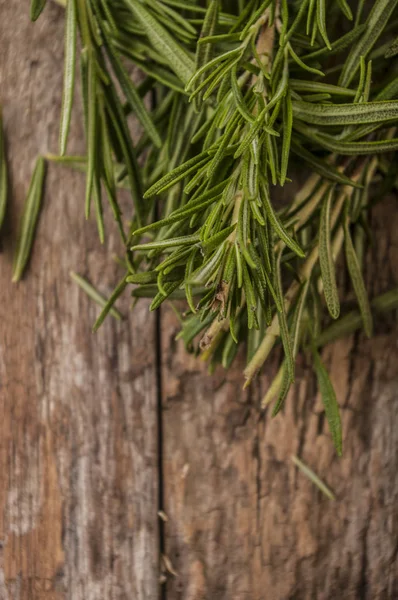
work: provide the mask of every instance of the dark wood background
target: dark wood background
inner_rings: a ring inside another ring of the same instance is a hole
[[[28,2],[0,0],[0,98],[3,108],[11,175],[11,200],[0,244],[0,600],[155,600],[162,595],[169,600],[334,600],[338,598],[368,600],[398,598],[398,342],[395,315],[377,323],[376,336],[369,342],[360,334],[326,348],[324,355],[337,390],[343,416],[344,458],[335,457],[311,370],[304,362],[299,366],[297,380],[283,414],[274,420],[259,414],[258,405],[277,364],[276,359],[268,365],[266,373],[244,394],[240,369],[208,376],[204,364],[191,358],[175,340],[178,324],[170,311],[163,310],[159,319],[150,313],[145,301],[121,324],[109,319],[95,337],[89,330],[99,310],[69,278],[71,268],[87,277],[107,294],[120,276],[119,267],[109,258],[119,250],[116,232],[111,226],[105,246],[100,248],[94,223],[83,220],[84,181],[81,175],[50,165],[44,202],[28,274],[20,284],[11,284],[11,265],[19,218],[36,155],[56,150],[62,86],[63,10],[50,2],[37,24],[28,22]],[[395,198],[391,198],[372,214],[375,242],[367,257],[367,283],[373,295],[398,284],[398,215]],[[337,502],[328,501],[291,463],[290,454],[297,454],[322,477],[336,493]],[[82,131],[78,116],[73,120],[71,151],[82,150]],[[164,584],[163,552],[169,570]],[[159,508],[167,515],[167,523],[158,518]],[[127,314],[128,298],[124,298],[120,307]]]

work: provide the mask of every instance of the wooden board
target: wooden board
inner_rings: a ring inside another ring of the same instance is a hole
[[[187,361],[184,350],[173,341],[178,326],[170,312],[164,325],[163,354],[167,357],[163,367],[164,449],[165,510],[169,519],[166,526],[166,551],[177,575],[170,580],[168,597],[174,600],[278,600],[393,599],[398,597],[398,353],[395,315],[377,322],[375,338],[367,341],[361,333],[325,349],[324,356],[337,391],[343,417],[344,457],[339,460],[335,455],[311,368],[301,362],[294,390],[289,394],[284,412],[272,421],[269,410],[264,416],[257,410],[270,378],[263,376],[248,393],[241,393],[240,365],[228,375],[220,370],[212,379],[207,376],[204,368],[192,359]],[[372,294],[380,293],[398,284],[398,218],[395,198],[391,198],[375,211],[372,222],[376,232],[376,243],[369,253],[368,284]],[[296,453],[335,490],[337,501],[331,502],[296,469],[289,458]],[[268,374],[275,373],[276,360],[265,369]]]
[[[323,351],[342,405],[344,436],[344,459],[335,458],[311,368],[303,360],[298,369],[296,387],[287,400],[285,412],[274,420],[258,411],[259,402],[278,363],[276,356],[250,391],[242,393],[240,366],[226,375],[222,370],[209,378],[203,365],[190,357],[174,339],[178,326],[170,311],[161,311],[163,430],[158,432],[158,375],[156,357],[159,341],[154,320],[143,300],[129,319],[119,324],[109,319],[96,337],[89,332],[98,311],[69,278],[70,268],[86,276],[106,294],[121,275],[108,256],[119,251],[116,232],[110,234],[104,248],[100,248],[94,224],[83,221],[84,178],[53,166],[48,170],[46,194],[28,276],[19,285],[11,285],[11,265],[19,218],[36,154],[56,150],[62,79],[63,11],[50,2],[37,24],[30,24],[27,4],[0,0],[0,89],[10,157],[12,200],[0,241],[0,600],[151,600],[162,596],[168,600],[277,600],[394,599],[398,597],[398,475],[398,361],[396,315],[378,321],[375,339],[367,342],[360,333]],[[369,251],[368,280],[372,295],[398,284],[398,221],[395,198],[374,213],[377,245]],[[297,454],[327,482],[338,498],[330,503],[290,462],[290,454]],[[159,552],[163,546],[176,575],[169,574],[166,586],[159,590]],[[72,125],[72,151],[80,152],[84,144],[78,117]],[[157,520],[160,493],[167,516],[163,540]],[[128,297],[120,305],[127,315]]]
[[[5,600],[56,600],[141,599],[156,598],[158,589],[158,507],[156,383],[154,361],[155,323],[145,302],[122,324],[108,319],[97,336],[90,332],[98,310],[69,277],[70,268],[86,276],[107,295],[123,273],[109,258],[120,250],[117,233],[109,220],[111,234],[101,249],[94,223],[83,221],[84,177],[53,166],[48,169],[46,193],[30,267],[26,279],[17,285],[11,283],[12,250],[15,243],[18,221],[37,153],[57,152],[59,114],[62,88],[63,34],[63,10],[50,2],[38,23],[30,24],[28,3],[0,1],[0,89],[10,158],[12,199],[1,239],[0,274],[0,541],[0,599]],[[73,124],[71,150],[78,151],[84,147],[79,117]],[[128,297],[121,308],[127,315]]]

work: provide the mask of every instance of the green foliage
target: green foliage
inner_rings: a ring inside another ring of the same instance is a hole
[[[398,109],[397,36],[398,0],[355,1],[331,0],[278,1],[196,0],[66,0],[65,71],[60,133],[60,155],[65,154],[74,93],[75,65],[79,62],[87,144],[86,157],[50,157],[54,161],[86,171],[86,217],[94,200],[100,240],[104,238],[102,191],[106,194],[126,251],[126,273],[95,325],[96,330],[122,291],[131,285],[133,297],[152,297],[152,311],[168,298],[186,298],[180,337],[190,351],[202,352],[213,368],[217,362],[231,366],[239,343],[248,343],[247,385],[261,368],[273,347],[280,342],[285,353],[281,368],[263,403],[275,398],[274,415],[283,407],[293,377],[296,354],[310,346],[329,425],[337,451],[341,453],[341,425],[336,398],[328,376],[315,348],[325,341],[356,329],[361,321],[368,336],[372,329],[372,305],[368,302],[357,241],[364,245],[363,227],[373,198],[395,183]],[[41,161],[29,191],[14,276],[19,279],[27,259],[38,210],[43,168]],[[339,318],[339,255],[344,245],[348,270],[360,311]],[[124,218],[118,202],[118,186],[131,190],[132,210]],[[141,138],[132,142],[129,117],[133,112],[141,126]],[[309,176],[300,191],[295,183],[299,169]],[[139,86],[132,79],[130,66],[136,66],[142,74]],[[32,17],[37,18],[45,2],[32,2]],[[284,186],[284,201],[278,200],[278,188]],[[323,308],[324,296],[333,324]],[[5,179],[2,160],[0,190]],[[384,186],[374,182],[386,177]]]

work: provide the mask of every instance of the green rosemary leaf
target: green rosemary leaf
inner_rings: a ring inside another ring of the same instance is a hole
[[[101,313],[97,319],[93,327],[93,332],[96,332],[102,324],[106,317],[113,307],[116,301],[126,288],[127,284],[126,275],[119,283],[114,290],[105,305]]]
[[[373,61],[369,60],[366,69],[365,79],[364,83],[362,96],[361,101],[367,103],[369,102],[370,90],[371,85],[372,81],[372,62]]]
[[[112,85],[105,88],[105,103],[109,119],[109,127],[111,134],[120,146],[120,150],[123,156],[125,164],[136,213],[137,223],[140,226],[147,210],[142,200],[143,196],[141,176],[136,157],[134,148],[132,143],[122,106]]]
[[[322,102],[331,100],[331,95],[327,93],[320,93],[316,94],[313,94],[303,95],[302,98],[303,101],[315,103],[313,102]]]
[[[339,408],[334,390],[328,374],[315,347],[313,353],[314,366],[317,377],[320,392],[325,411],[326,418],[327,418],[333,441],[335,447],[338,455],[342,456],[342,429]]]
[[[102,150],[103,180],[111,209],[115,220],[118,226],[123,243],[126,243],[126,236],[124,230],[121,211],[117,199],[115,175],[115,167],[113,161],[110,137],[108,128],[103,96],[101,94],[99,106],[100,110],[100,120],[101,134]]]
[[[306,162],[312,167],[313,171],[319,174],[327,180],[346,185],[358,188],[362,187],[360,183],[354,181],[340,172],[331,164],[317,157],[307,150],[293,138],[291,144],[291,151]]]
[[[357,26],[346,34],[331,43],[331,49],[326,48],[322,48],[314,51],[302,57],[303,60],[316,59],[326,56],[330,56],[335,54],[339,52],[352,45],[362,34],[366,28],[366,24],[362,24]]]
[[[366,64],[365,60],[363,56],[361,56],[360,59],[360,73],[358,85],[356,95],[353,102],[356,104],[359,103],[363,92],[365,82],[366,70]]]
[[[340,9],[346,17],[347,19],[352,20],[353,20],[353,15],[350,7],[347,1],[348,0],[337,0],[337,4],[338,3]]]
[[[280,263],[283,251],[283,248],[279,253],[276,261],[275,270],[276,271],[275,278],[276,291],[282,309],[278,313],[278,318],[282,343],[285,354],[287,375],[289,382],[294,382],[294,377],[295,365],[294,360],[292,344],[287,322],[287,317],[285,307],[285,303],[282,285],[281,268]]]
[[[83,109],[83,122],[85,135],[87,141],[88,129],[88,50],[85,48],[83,48],[80,54],[80,72],[81,90]]]
[[[105,39],[108,56],[113,69],[127,100],[144,129],[156,147],[160,148],[162,144],[161,138],[151,117],[126,70],[123,65],[118,55],[113,47],[111,38],[104,24],[101,29]]]
[[[319,76],[324,76],[324,73],[318,69],[309,66],[301,60],[301,59],[295,52],[290,44],[289,43],[288,48],[289,52],[295,62],[303,69],[309,72]]]
[[[239,347],[237,343],[231,333],[229,332],[227,339],[223,347],[221,363],[224,369],[229,369],[236,356]]]
[[[339,140],[329,135],[318,133],[308,132],[309,136],[310,137],[318,142],[322,147],[334,152],[344,155],[370,155],[394,151],[398,150],[398,138],[376,141],[354,142],[347,142]]]
[[[339,81],[340,86],[347,87],[355,76],[360,64],[360,57],[366,57],[374,46],[381,34],[391,15],[398,3],[398,0],[375,0],[371,11],[366,22],[366,28],[361,37],[352,48],[344,64]]]
[[[298,351],[302,327],[303,321],[303,316],[309,285],[309,279],[301,287],[301,292],[294,311],[292,326],[292,351],[293,359],[295,359]],[[288,373],[287,361],[285,357],[281,368],[282,372],[280,386],[279,392],[279,396],[272,412],[272,417],[275,417],[283,407],[286,398],[291,384]],[[263,400],[267,403],[269,402],[267,397]]]
[[[183,29],[185,29],[187,34],[192,34],[192,36],[196,36],[196,30],[190,22],[183,16],[177,11],[169,7],[166,3],[154,2],[153,1],[152,5],[155,10],[161,15],[167,16],[167,22],[171,24],[173,22],[180,24]]]
[[[261,4],[256,11],[252,12],[251,16],[247,20],[244,15],[244,11],[242,11],[241,17],[245,18],[244,19],[245,26],[242,31],[240,37],[243,40],[246,36],[251,26],[255,24],[258,20],[265,12],[271,3],[272,0],[264,0]],[[249,3],[247,3],[247,7],[249,8]]]
[[[362,327],[363,321],[361,315],[358,311],[351,311],[334,322],[318,335],[315,341],[317,347],[322,347],[338,339],[340,339],[353,333]]]
[[[6,214],[8,191],[8,171],[6,154],[4,134],[3,121],[2,112],[0,107],[0,230],[1,230],[4,220]]]
[[[31,21],[36,21],[42,12],[46,4],[46,0],[31,0],[30,9],[30,17]]]
[[[238,158],[244,154],[248,150],[258,134],[260,130],[264,131],[269,135],[275,136],[279,137],[279,133],[275,130],[269,127],[264,123],[264,119],[267,109],[266,107],[260,114],[257,118],[253,125],[251,125],[249,131],[243,139],[235,153],[233,158]]]
[[[215,44],[225,42],[235,42],[240,40],[240,34],[224,34],[204,36],[199,38],[197,42],[198,45]]]
[[[349,335],[360,329],[363,323],[361,315],[358,311],[352,311],[341,317],[338,321],[334,322],[326,329],[322,332],[316,340],[316,345],[319,347],[341,338]],[[380,313],[397,309],[398,307],[398,289],[393,289],[373,299],[371,303],[372,309]]]
[[[278,414],[283,406],[291,385],[288,379],[287,375],[286,360],[284,359],[276,375],[273,379],[270,386],[269,386],[261,404],[261,408],[265,409],[268,404],[278,395],[279,395],[275,406],[272,413],[273,418]]]
[[[284,64],[282,72],[282,76],[280,77],[279,82],[276,88],[276,90],[272,98],[266,107],[268,114],[270,110],[279,103],[286,93],[288,86],[289,74],[288,57],[286,49],[285,51],[285,57]],[[275,64],[272,72],[273,76],[276,73]]]
[[[316,7],[315,0],[310,0],[307,14],[306,31],[306,35],[309,36],[310,34],[311,28],[311,24],[315,9],[315,16],[316,14]]]
[[[244,119],[251,123],[255,121],[255,119],[248,109],[241,92],[238,81],[237,74],[237,65],[235,64],[231,69],[231,86],[232,92],[237,108]]]
[[[362,317],[365,332],[368,337],[371,337],[373,328],[373,321],[369,302],[358,259],[353,245],[349,228],[348,218],[346,218],[344,224],[344,229],[345,249],[347,265]]]
[[[331,84],[326,84],[322,82],[304,80],[291,78],[289,81],[289,85],[292,90],[312,92],[313,93],[328,93],[332,95],[343,96],[348,96],[355,97],[356,92],[353,90]]]
[[[155,310],[180,286],[181,280],[180,281],[167,283],[164,284],[164,293],[160,292],[156,294],[150,306],[150,312]]]
[[[102,295],[84,278],[71,270],[70,274],[71,278],[83,289],[90,298],[100,306],[103,307],[107,304],[107,299]],[[109,311],[109,314],[115,318],[115,319],[120,320],[123,318],[120,312],[116,309],[112,307]]]
[[[85,197],[85,211],[86,219],[88,219],[90,214],[90,206],[95,172],[97,148],[98,123],[97,110],[97,78],[95,58],[91,49],[88,54],[87,85],[87,160],[86,196]]]
[[[310,124],[325,125],[346,125],[355,124],[376,123],[398,118],[398,101],[376,102],[367,102],[352,104],[315,104],[293,100],[293,113],[296,118]]]
[[[140,298],[155,298],[157,294],[158,290],[157,285],[150,285],[146,286],[141,286],[134,289],[131,294],[133,297]],[[185,293],[183,289],[178,289],[182,286],[177,282],[177,287],[167,296],[171,300],[181,300],[185,299]],[[203,286],[193,286],[193,296],[198,297],[202,297],[208,290]],[[165,299],[163,294],[159,294],[159,302],[158,307]],[[214,294],[214,289],[210,290],[210,295]],[[198,304],[198,308],[201,308],[200,304],[201,300],[199,300]],[[214,319],[214,314],[211,313],[211,319]]]
[[[145,5],[137,0],[125,0],[134,15],[140,22],[150,42],[153,46],[164,58],[169,66],[184,83],[187,83],[195,69],[195,64],[193,60],[182,48],[175,40],[172,36],[152,15]]]
[[[220,4],[220,0],[211,0],[209,4],[203,21],[203,25],[200,34],[199,40],[213,35],[216,29]],[[204,45],[204,46],[198,43],[197,45],[195,61],[195,72],[210,61],[213,49],[211,44]],[[196,107],[199,108],[200,100],[199,96],[196,101]]]
[[[73,101],[75,80],[76,44],[77,15],[76,12],[76,0],[67,0],[66,10],[65,33],[64,79],[60,125],[60,134],[59,143],[61,156],[65,155],[70,124]]]
[[[138,245],[131,246],[131,250],[141,250],[162,249],[164,248],[196,244],[194,243],[200,242],[200,236],[197,234],[193,234],[184,236],[162,240],[158,240]]]
[[[20,280],[22,276],[30,255],[36,227],[41,205],[45,172],[45,162],[43,158],[39,157],[36,162],[30,185],[24,207],[23,212],[13,266],[13,274],[12,281],[16,282]]]
[[[185,88],[188,92],[191,88],[192,90],[193,85],[198,79],[200,80],[203,74],[208,70],[217,65],[225,60],[234,58],[242,54],[242,50],[240,48],[236,48],[215,57],[211,60],[198,69],[192,76],[187,83]]]
[[[236,224],[232,224],[221,231],[210,237],[205,241],[201,242],[201,247],[204,253],[208,253],[214,250],[220,246],[228,236],[236,229]]]
[[[172,270],[178,264],[185,264],[185,262],[192,250],[191,246],[185,247],[187,246],[177,247],[177,249],[171,253],[169,257],[163,260],[160,264],[155,267],[155,271],[166,270]]]
[[[283,121],[283,139],[281,161],[280,186],[284,186],[286,178],[290,152],[291,134],[292,133],[293,117],[292,103],[290,94],[289,89],[284,100],[283,109],[284,118]]]
[[[165,226],[185,219],[200,211],[202,211],[216,201],[221,198],[220,193],[218,196],[212,197],[205,200],[199,204],[195,203],[196,204],[190,207],[187,206],[186,210],[179,210],[174,212],[170,216],[158,221],[148,224],[148,225],[134,231],[134,235],[141,235],[141,234],[151,230],[155,230],[161,228]]]
[[[325,483],[320,479],[316,473],[305,464],[296,456],[292,455],[291,458],[293,462],[308,478],[313,484],[317,486],[324,495],[331,500],[335,501],[335,497],[331,490],[327,487]]]
[[[300,294],[294,311],[292,327],[292,345],[293,357],[296,358],[299,350],[300,338],[302,334],[303,322],[303,316],[306,305],[307,298],[309,287],[310,281],[309,279],[302,284]]]
[[[317,14],[316,12],[317,20],[317,25],[320,33],[328,49],[331,50],[332,47],[328,38],[326,27],[326,0],[317,0]]]
[[[331,206],[334,193],[333,187],[325,198],[322,208],[321,215],[319,235],[319,255],[320,265],[326,303],[330,314],[332,318],[337,319],[340,313],[340,306],[335,274],[335,269],[331,244]]]
[[[93,191],[96,214],[97,227],[100,241],[100,243],[104,243],[105,236],[105,232],[103,214],[102,198],[101,191],[100,179],[98,170],[97,168],[94,176],[93,187]]]
[[[218,247],[215,252],[209,254],[198,268],[191,274],[191,283],[203,283],[207,288],[212,284],[220,269],[222,264],[226,249],[226,245],[221,243]]]
[[[385,54],[385,58],[391,58],[397,55],[398,53],[398,36],[392,43],[388,49]]]
[[[156,283],[158,278],[158,271],[147,271],[145,272],[138,272],[130,274],[126,278],[127,283],[130,283],[139,285],[143,285],[147,284]]]
[[[269,195],[269,192],[266,185],[263,185],[262,188],[263,192],[262,196],[266,212],[272,226],[279,238],[294,252],[300,257],[304,257],[305,255],[303,251],[300,247],[288,234],[282,224],[279,218],[274,211],[271,202]]]
[[[240,249],[237,243],[235,243],[235,250],[236,266],[237,284],[239,289],[242,288],[243,282],[243,275],[242,258]]]
[[[191,252],[187,261],[184,278],[185,282],[184,288],[188,305],[192,313],[196,313],[196,308],[193,300],[192,285],[191,283],[194,270],[195,261],[198,249],[194,248]]]
[[[164,191],[173,186],[174,184],[183,179],[188,175],[195,171],[208,162],[210,159],[209,153],[206,151],[190,159],[181,165],[172,170],[150,187],[145,193],[143,198],[148,198]]]
[[[257,303],[256,298],[249,274],[245,261],[242,262],[243,283],[243,287],[245,295],[247,308],[248,328],[249,330],[253,329],[258,329],[258,323],[256,315]]]

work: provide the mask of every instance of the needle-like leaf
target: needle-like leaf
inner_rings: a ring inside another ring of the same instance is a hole
[[[335,392],[325,367],[317,351],[314,348],[313,353],[314,366],[317,377],[318,384],[321,397],[325,410],[325,414],[329,425],[334,445],[339,456],[342,456],[342,430],[340,414]]]
[[[398,0],[375,0],[371,11],[366,22],[366,29],[358,41],[352,48],[345,62],[339,81],[339,85],[346,87],[349,85],[355,76],[360,64],[360,57],[366,57],[374,46],[381,34],[391,15],[398,3]]]
[[[134,15],[140,22],[149,40],[153,46],[164,58],[169,66],[180,78],[185,84],[190,79],[195,68],[195,64],[192,58],[186,53],[169,33],[139,0],[125,0]]]
[[[76,0],[67,0],[66,10],[65,35],[64,78],[62,104],[60,124],[60,155],[63,156],[66,151],[67,142],[72,110],[75,80],[76,44],[77,15],[76,12]]]
[[[331,206],[334,195],[334,189],[332,188],[325,198],[322,209],[321,214],[319,237],[319,253],[320,265],[326,303],[330,314],[332,318],[337,319],[340,313],[340,306],[335,274],[335,269],[331,244]]]
[[[13,282],[20,281],[30,256],[33,240],[41,205],[45,172],[45,160],[40,156],[37,160],[33,174],[24,207],[23,212],[13,266]]]
[[[70,273],[71,277],[91,299],[99,305],[99,306],[104,307],[107,303],[107,299],[97,291],[97,289],[93,286],[84,278],[80,275],[72,271]],[[120,312],[113,307],[109,309],[109,314],[115,318],[115,319],[120,320],[123,318]]]
[[[46,4],[46,0],[31,0],[30,11],[30,17],[32,21],[36,21],[42,12]]]
[[[363,321],[364,329],[367,336],[371,338],[373,327],[373,322],[372,315],[366,290],[357,256],[353,245],[349,228],[348,219],[345,219],[344,233],[345,243],[345,248],[347,265],[351,279],[358,302]]]

